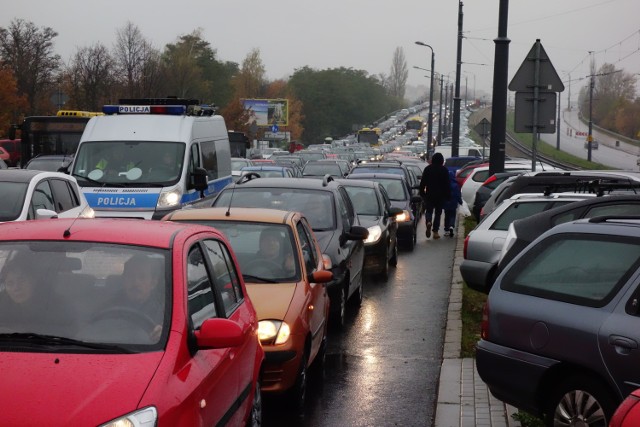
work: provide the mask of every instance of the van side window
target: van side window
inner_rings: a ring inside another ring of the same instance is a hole
[[[210,180],[218,178],[218,174],[217,155],[215,145],[215,141],[207,141],[201,143],[202,154],[203,162],[203,166],[207,171],[207,175]]]
[[[200,166],[199,148],[197,144],[191,145],[191,147],[188,165],[188,175],[187,173],[188,181],[188,189],[191,189],[195,187],[193,175],[196,168]]]

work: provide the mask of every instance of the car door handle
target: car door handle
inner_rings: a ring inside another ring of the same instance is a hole
[[[616,335],[609,335],[609,344],[627,350],[633,350],[638,348],[638,344],[637,341],[627,337]]]

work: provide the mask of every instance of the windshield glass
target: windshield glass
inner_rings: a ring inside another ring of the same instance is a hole
[[[334,230],[336,228],[335,211],[331,192],[305,189],[283,188],[239,188],[237,186],[233,189],[225,189],[213,203],[213,207],[251,207],[298,211],[303,213],[307,218],[314,231]]]
[[[387,192],[390,200],[396,201],[407,200],[409,199],[406,187],[401,180],[394,179],[374,178],[368,178],[368,179],[379,182],[383,186]]]
[[[231,245],[235,254],[246,282],[255,283],[265,282],[270,283],[298,282],[301,274],[294,238],[290,228],[286,225],[233,221],[197,221],[202,224],[214,227],[225,234]]]
[[[17,219],[21,213],[29,183],[4,182],[0,182],[0,200],[3,200],[0,204],[0,221],[13,221]]]
[[[362,215],[377,216],[381,215],[381,207],[378,202],[374,188],[344,186],[358,215]]]
[[[167,186],[177,183],[181,177],[186,145],[182,143],[162,142],[152,141],[148,142],[126,141],[105,141],[101,142],[85,142],[80,145],[72,173],[78,179],[81,186],[108,186],[112,184],[119,186],[145,187],[153,184]]]
[[[343,176],[342,172],[340,168],[337,164],[331,163],[307,163],[303,170],[303,176],[323,176],[326,174],[336,177],[341,177]]]
[[[7,334],[33,334],[64,338],[66,345],[52,349],[51,343],[33,351],[87,352],[94,351],[101,346],[112,346],[128,351],[147,351],[161,349],[168,334],[171,290],[170,259],[166,251],[132,246],[68,242],[39,242],[0,243],[0,347],[10,349],[14,343],[7,339]],[[68,344],[72,340],[79,340],[75,345]]]

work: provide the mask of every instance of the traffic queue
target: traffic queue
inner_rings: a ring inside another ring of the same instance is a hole
[[[393,156],[405,144],[385,143],[383,148],[352,144],[250,160],[233,177],[230,143],[224,120],[195,100],[143,99],[108,106],[87,121],[71,162],[52,172],[18,169],[0,170],[0,192],[5,202],[0,213],[0,313],[0,351],[4,369],[0,398],[9,410],[0,412],[0,425],[261,425],[264,393],[291,402],[292,411],[304,412],[308,375],[322,373],[330,329],[341,331],[348,308],[361,305],[368,279],[387,280],[398,261],[400,242],[411,251],[422,210],[417,192],[418,172],[427,165],[417,152]],[[374,174],[352,175],[354,166],[375,162],[379,168]],[[261,176],[267,171],[249,169],[267,162],[282,172],[273,179]],[[31,404],[35,392],[44,403],[36,411]]]

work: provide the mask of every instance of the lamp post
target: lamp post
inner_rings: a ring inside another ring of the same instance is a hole
[[[429,45],[419,41],[414,42],[421,46],[428,47],[431,51],[431,64],[430,81],[429,104],[428,129],[428,142],[427,147],[429,148],[433,141],[433,134],[432,125],[433,119],[432,115],[433,103],[433,93],[435,66],[435,55],[432,47]]]

